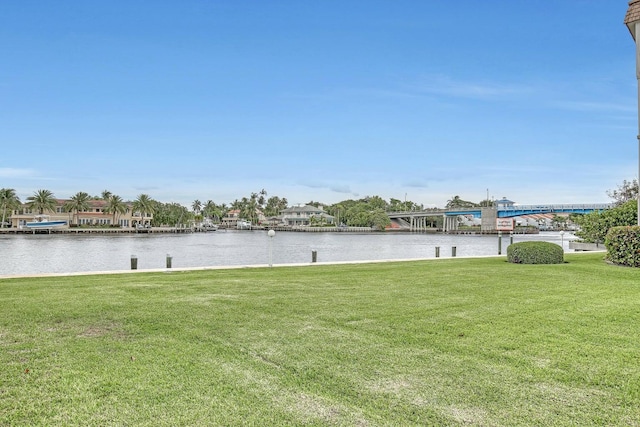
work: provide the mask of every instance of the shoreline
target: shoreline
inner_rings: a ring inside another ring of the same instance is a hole
[[[295,263],[275,264],[258,264],[215,266],[164,268],[117,270],[91,271],[87,271],[60,273],[41,273],[9,275],[0,275],[0,280],[11,279],[29,278],[82,276],[151,273],[163,273],[216,270],[250,269],[265,268],[302,267],[336,265],[348,265],[369,264],[399,262],[437,261],[442,260],[467,259],[496,258],[506,258],[506,254],[499,255],[483,255],[452,257],[422,258],[391,259],[371,260],[332,261],[320,262]],[[570,252],[575,255],[598,253],[605,253],[606,249],[597,251],[590,251]]]

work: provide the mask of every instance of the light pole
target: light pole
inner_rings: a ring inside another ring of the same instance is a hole
[[[269,238],[269,267],[272,267],[272,254],[273,250],[272,249],[273,243],[273,238],[275,235],[275,231],[272,229],[270,229],[267,234]]]
[[[638,150],[639,154],[638,167],[638,178],[640,182],[640,44],[638,43],[637,36],[640,32],[640,0],[632,0],[628,2],[628,7],[624,21],[634,40],[636,45],[636,77],[638,81],[638,123],[639,129],[637,139],[638,137]],[[640,190],[638,193],[638,221],[637,223],[640,227]]]

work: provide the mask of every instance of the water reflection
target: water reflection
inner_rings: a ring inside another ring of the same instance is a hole
[[[269,264],[269,239],[266,231],[218,231],[206,233],[184,234],[72,235],[0,235],[0,275],[126,270],[130,268],[130,257],[135,254],[138,259],[138,269],[165,268],[167,254],[171,255],[173,268],[191,267]],[[365,260],[435,258],[435,247],[440,247],[440,257],[451,257],[454,245],[457,257],[498,255],[498,236],[398,233],[308,233],[278,232],[272,240],[272,255],[274,264],[311,262],[311,251],[317,251],[318,262],[354,261]],[[569,241],[576,238],[572,233],[566,233],[561,237],[560,233],[546,232],[538,235],[515,235],[512,241],[541,240],[562,244],[568,252]],[[510,240],[507,234],[502,239],[502,254],[504,255]]]

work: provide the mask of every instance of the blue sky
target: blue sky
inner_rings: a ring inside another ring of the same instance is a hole
[[[0,4],[0,187],[14,188],[23,200],[39,189],[48,189],[61,199],[82,191],[97,195],[105,189],[131,200],[143,192],[162,202],[179,202],[189,207],[194,199],[226,204],[264,189],[295,204],[314,200],[330,204],[346,199],[377,195],[441,207],[454,195],[474,201],[505,196],[521,204],[607,202],[606,191],[638,176],[637,82],[635,76],[635,45],[623,22],[628,2],[624,0],[479,0],[307,1],[303,0],[219,1],[20,1]]]

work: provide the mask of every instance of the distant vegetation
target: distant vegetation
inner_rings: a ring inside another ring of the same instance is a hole
[[[125,201],[118,195],[106,190],[99,195],[92,196],[85,192],[79,192],[69,198],[64,207],[66,211],[74,215],[87,209],[91,200],[102,200],[106,202],[105,212],[113,214],[113,223],[117,222],[118,216],[130,208],[135,210],[153,214],[152,225],[183,224],[193,221],[207,220],[218,224],[230,210],[239,210],[239,216],[255,224],[259,222],[258,211],[268,218],[278,216],[280,212],[290,206],[287,198],[276,196],[268,196],[267,190],[263,189],[229,203],[215,203],[212,199],[205,202],[195,199],[189,208],[174,202],[165,203],[155,200],[146,194],[141,194],[135,201]],[[349,226],[383,228],[391,223],[386,212],[397,211],[418,211],[425,210],[424,205],[413,201],[392,198],[387,201],[378,196],[368,196],[357,200],[349,199],[333,204],[311,201],[306,204],[321,208],[334,217],[337,223]],[[55,208],[56,198],[51,190],[39,190],[27,199],[27,206],[41,213],[49,209]],[[4,225],[12,210],[19,208],[22,203],[13,189],[1,188],[0,193],[0,214]],[[463,200],[458,196],[454,196],[447,203],[446,208],[455,208],[489,206],[494,202],[486,200],[476,203]]]
[[[637,203],[634,199],[618,205],[614,208],[600,212],[595,211],[585,215],[576,215],[573,220],[579,225],[580,230],[574,233],[585,242],[594,243],[604,243],[607,234],[610,228],[620,226],[628,226],[637,224]]]
[[[268,218],[277,216],[290,205],[286,197],[268,196],[267,190],[263,189],[229,203],[217,203],[210,199],[205,202],[194,200],[191,206],[187,207],[175,202],[162,202],[154,200],[148,195],[142,194],[134,201],[124,201],[121,197],[106,190],[100,195],[91,196],[85,192],[79,192],[72,196],[65,205],[67,212],[76,213],[86,208],[89,200],[103,199],[107,202],[105,211],[114,215],[113,222],[129,207],[153,214],[152,226],[179,224],[207,220],[218,224],[230,210],[238,210],[240,217],[248,220],[255,224],[259,222],[258,211]],[[636,224],[637,209],[635,202],[638,192],[638,181],[624,181],[618,188],[607,192],[618,207],[601,213],[597,212],[588,215],[572,214],[568,217],[554,215],[553,223],[559,228],[565,229],[568,221],[579,225],[580,229],[576,234],[586,242],[604,242],[609,227]],[[348,199],[332,204],[327,204],[313,200],[306,203],[321,208],[336,218],[336,223],[346,225],[385,228],[390,222],[386,212],[426,210],[424,205],[413,201],[391,198],[387,201],[378,196],[368,196],[360,199]],[[0,188],[0,227],[6,226],[12,210],[17,209],[22,203],[13,189]],[[26,200],[28,206],[38,212],[49,209],[55,201],[52,191],[40,189]],[[494,201],[486,199],[476,202],[465,200],[456,195],[448,200],[444,208],[451,209],[458,209],[494,206]],[[320,222],[311,225],[325,225]]]

